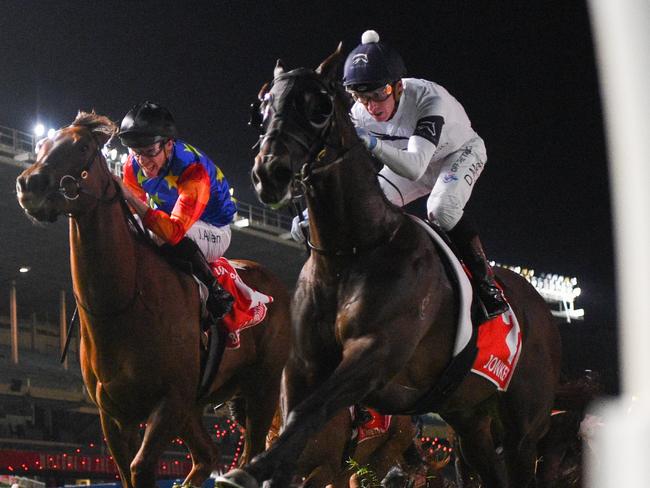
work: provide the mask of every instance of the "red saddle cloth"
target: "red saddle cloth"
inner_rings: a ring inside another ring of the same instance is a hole
[[[211,263],[213,273],[223,288],[233,296],[234,302],[231,311],[223,318],[223,322],[228,332],[226,347],[234,350],[240,346],[240,334],[242,330],[257,325],[265,319],[267,312],[267,304],[273,302],[273,297],[262,293],[251,288],[243,281],[231,263],[226,258],[222,257]]]
[[[511,308],[508,311],[481,324],[478,329],[477,345],[478,353],[472,367],[472,372],[484,377],[496,385],[500,391],[506,391],[518,361],[522,343],[520,326]]]
[[[360,443],[364,441],[386,433],[390,426],[392,418],[392,415],[383,415],[372,409],[367,407],[365,407],[372,417],[372,419],[358,427],[358,438],[357,443]]]

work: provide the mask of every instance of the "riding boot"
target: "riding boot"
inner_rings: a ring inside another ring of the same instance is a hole
[[[355,404],[354,407],[355,414],[354,415],[353,427],[357,428],[371,421],[373,417],[369,410],[364,406],[360,404]]]
[[[465,214],[454,228],[448,234],[457,248],[464,263],[470,271],[480,299],[484,307],[488,319],[500,315],[508,310],[508,305],[500,288],[496,285],[494,272],[487,259],[474,224],[467,218]]]
[[[193,275],[206,285],[209,294],[206,303],[206,307],[211,317],[212,321],[218,321],[231,310],[234,299],[231,294],[222,287],[214,276],[211,268],[203,253],[195,242],[188,237],[184,237],[181,241],[172,248],[175,255],[190,263]]]

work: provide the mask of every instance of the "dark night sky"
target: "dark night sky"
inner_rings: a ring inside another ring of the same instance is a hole
[[[0,124],[29,131],[37,118],[55,128],[71,122],[78,109],[92,109],[118,120],[135,103],[143,99],[157,100],[171,108],[183,137],[204,150],[221,166],[241,200],[255,202],[248,174],[256,134],[246,126],[248,106],[271,73],[276,59],[281,57],[289,67],[315,66],[342,41],[346,52],[358,44],[362,31],[371,27],[402,53],[410,75],[440,82],[462,102],[488,149],[488,164],[468,208],[479,220],[485,245],[492,259],[578,277],[583,293],[577,304],[586,309],[587,321],[565,329],[567,348],[587,366],[596,367],[601,357],[615,355],[615,307],[610,208],[601,111],[587,9],[583,1],[417,1],[387,2],[243,1],[179,2],[147,1],[72,1],[2,0],[0,22]]]

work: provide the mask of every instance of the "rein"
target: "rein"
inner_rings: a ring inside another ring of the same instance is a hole
[[[59,182],[59,188],[54,191],[63,196],[64,200],[71,201],[77,200],[81,194],[89,196],[101,203],[112,203],[121,196],[121,191],[115,182],[110,177],[102,190],[99,197],[88,191],[82,185],[82,181],[87,179],[89,172],[95,161],[102,158],[100,145],[95,136],[91,133],[92,140],[95,144],[95,149],[92,156],[84,166],[79,171],[79,175],[76,177],[70,174],[63,175]],[[112,182],[117,190],[113,196],[109,198],[103,198]]]
[[[146,240],[150,240],[150,238],[139,222],[134,217],[127,204],[120,186],[114,179],[107,166],[104,166],[104,172],[107,176],[107,180],[99,196],[85,189],[82,184],[88,177],[93,164],[98,160],[103,159],[100,148],[100,144],[92,133],[91,134],[96,147],[90,160],[81,168],[77,177],[67,174],[60,179],[59,188],[55,191],[62,195],[66,200],[71,201],[77,200],[81,194],[89,196],[99,203],[110,205],[116,202],[119,202],[127,220],[134,226],[140,236]],[[97,317],[112,317],[121,315],[128,311],[135,303],[137,299],[142,293],[137,284],[137,278],[138,274],[136,269],[135,273],[136,281],[133,294],[126,304],[116,311],[104,313],[93,312],[88,306],[83,304],[79,297],[73,293],[77,305],[87,313],[92,316]],[[105,196],[111,186],[115,189],[113,196],[108,197]],[[74,193],[70,194],[71,188],[64,185],[68,182],[72,182]],[[75,218],[73,214],[68,214],[69,217]]]

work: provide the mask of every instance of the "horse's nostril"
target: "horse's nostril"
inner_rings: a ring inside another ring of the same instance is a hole
[[[38,173],[18,177],[16,187],[18,192],[28,192],[37,193],[45,191],[47,189],[49,182],[48,176]]]
[[[283,184],[287,183],[291,180],[292,176],[292,172],[291,168],[282,165],[275,168],[275,176],[277,181]]]

